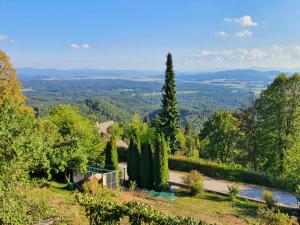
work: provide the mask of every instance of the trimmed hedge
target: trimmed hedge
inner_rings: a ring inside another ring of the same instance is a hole
[[[239,182],[241,182],[262,185],[272,187],[276,187],[287,190],[291,191],[295,191],[295,187],[300,183],[300,180],[279,176],[275,177],[271,175],[261,172],[248,170],[238,165],[230,164],[232,165],[218,163],[201,159],[197,159],[180,156],[171,156],[169,159],[169,169],[173,170],[185,172],[189,172],[192,170],[196,170],[207,176],[222,179]]]
[[[203,175],[219,179],[223,179],[237,182],[241,182],[260,185],[271,187],[275,187],[286,190],[294,192],[297,185],[300,185],[300,179],[294,179],[281,176],[274,176],[261,172],[249,170],[241,167],[242,166],[232,164],[228,165],[202,159],[198,159],[181,156],[169,156],[169,169],[177,171],[188,172],[196,170],[203,174]],[[119,158],[120,162],[126,162],[126,149],[119,149]]]

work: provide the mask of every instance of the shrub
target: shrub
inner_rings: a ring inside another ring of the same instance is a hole
[[[97,179],[92,176],[90,181],[86,182],[82,185],[83,192],[85,193],[89,193],[93,195],[95,195],[95,193],[99,190],[100,186]]]
[[[233,201],[237,198],[237,196],[240,192],[240,186],[237,184],[233,183],[232,185],[227,185],[229,193],[229,198],[232,202]]]
[[[263,198],[265,201],[266,202],[266,206],[270,209],[275,207],[276,205],[276,201],[273,196],[272,193],[273,192],[268,191],[264,191],[263,194]]]
[[[196,170],[192,170],[188,175],[183,178],[183,182],[190,187],[190,193],[195,196],[203,193],[204,189],[203,180],[204,180],[202,175],[197,171]]]
[[[262,208],[258,210],[258,214],[260,218],[260,224],[265,225],[288,225],[297,224],[296,219],[293,217],[289,217],[288,214],[282,213],[278,210]]]

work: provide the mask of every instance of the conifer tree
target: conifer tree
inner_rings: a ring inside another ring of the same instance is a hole
[[[160,114],[160,122],[161,130],[164,134],[167,139],[169,139],[170,143],[171,152],[173,153],[179,149],[180,145],[177,135],[179,128],[179,114],[177,106],[176,91],[175,74],[173,70],[173,62],[171,53],[168,53],[167,58],[166,64],[165,79],[165,83],[162,90],[163,91],[161,100],[162,104],[162,108]]]
[[[128,150],[127,161],[127,170],[128,176],[130,181],[136,181],[138,184],[139,182],[139,170],[140,152],[140,142],[138,134],[130,137],[130,142]]]
[[[141,150],[140,169],[139,168],[140,174],[140,187],[143,188],[152,189],[153,187],[154,182],[153,173],[153,157],[152,146],[149,139],[147,141],[142,144]]]
[[[162,191],[166,189],[169,176],[168,161],[168,157],[169,147],[167,142],[165,139],[163,134],[157,134],[156,143],[155,143],[154,164],[154,177],[155,189],[158,191]]]
[[[112,136],[110,141],[108,142],[106,147],[105,150],[105,168],[111,170],[117,170],[118,168],[118,155],[117,151],[116,140],[115,136]]]

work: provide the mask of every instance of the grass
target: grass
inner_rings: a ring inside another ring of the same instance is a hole
[[[32,188],[26,191],[27,196],[31,198],[38,198],[43,200],[49,203],[51,207],[55,210],[55,214],[58,216],[62,216],[64,222],[60,223],[60,225],[66,224],[79,225],[89,225],[87,218],[85,217],[84,210],[77,202],[75,198],[74,192],[67,190],[67,184],[55,182],[56,181],[48,181],[49,187],[40,188],[38,187]]]
[[[172,204],[164,201],[158,201],[153,198],[148,198],[148,194],[144,192],[140,193],[131,193],[125,192],[120,197],[122,201],[134,200],[142,202],[151,205],[165,213],[175,216],[177,215],[188,216],[211,223],[222,224],[258,224],[257,216],[256,212],[260,205],[260,204],[248,201],[238,199],[233,202],[229,201],[227,197],[205,192],[202,196],[196,197],[190,197],[186,192],[182,192],[176,193],[176,203]]]
[[[176,202],[173,204],[153,198],[149,198],[148,192],[121,192],[119,196],[116,200],[120,202],[126,202],[132,200],[134,200],[148,204],[170,215],[176,216],[177,215],[188,216],[211,223],[222,224],[234,224],[238,225],[243,224],[257,224],[256,214],[259,204],[257,203],[237,199],[233,202],[229,201],[227,197],[205,192],[201,197],[191,197],[183,190],[176,193]],[[88,225],[88,219],[85,217],[84,210],[76,201],[74,192],[67,190],[66,184],[50,181],[47,188],[35,187],[27,190],[27,195],[32,198],[38,198],[47,201],[55,210],[57,216],[62,216],[65,222],[60,224],[84,225]],[[129,224],[124,219],[121,224]]]

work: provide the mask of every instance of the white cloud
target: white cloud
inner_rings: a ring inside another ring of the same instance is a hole
[[[69,46],[72,48],[76,49],[80,48],[80,45],[76,44],[77,43],[73,43]]]
[[[84,44],[82,44],[82,48],[88,49],[89,47],[90,49],[90,45],[86,43]]]
[[[289,68],[295,67],[299,67],[300,63],[300,45],[288,45],[282,46],[276,45],[272,45],[271,47],[263,49],[257,48],[252,48],[248,49],[244,48],[229,49],[219,50],[215,50],[205,49],[200,51],[200,53],[194,54],[195,59],[199,62],[203,63],[203,65],[222,66],[239,67],[237,66],[247,67],[251,66],[268,67],[276,67],[274,68],[283,67]]]
[[[91,47],[90,45],[86,43],[82,44],[72,43],[70,46],[71,48],[76,49],[81,49],[79,48],[87,49]]]
[[[215,35],[221,37],[225,37],[229,35],[225,32],[223,31],[217,31],[219,32],[215,32]]]
[[[258,24],[258,23],[253,21],[251,17],[251,16],[244,15],[243,17],[237,18],[224,18],[224,21],[230,23],[234,23],[238,24],[242,26],[257,26]]]
[[[0,41],[6,41],[8,38],[6,35],[0,35]]]
[[[240,38],[241,37],[251,37],[253,33],[250,31],[245,29],[245,30],[235,33],[236,34],[233,36],[238,37]]]

